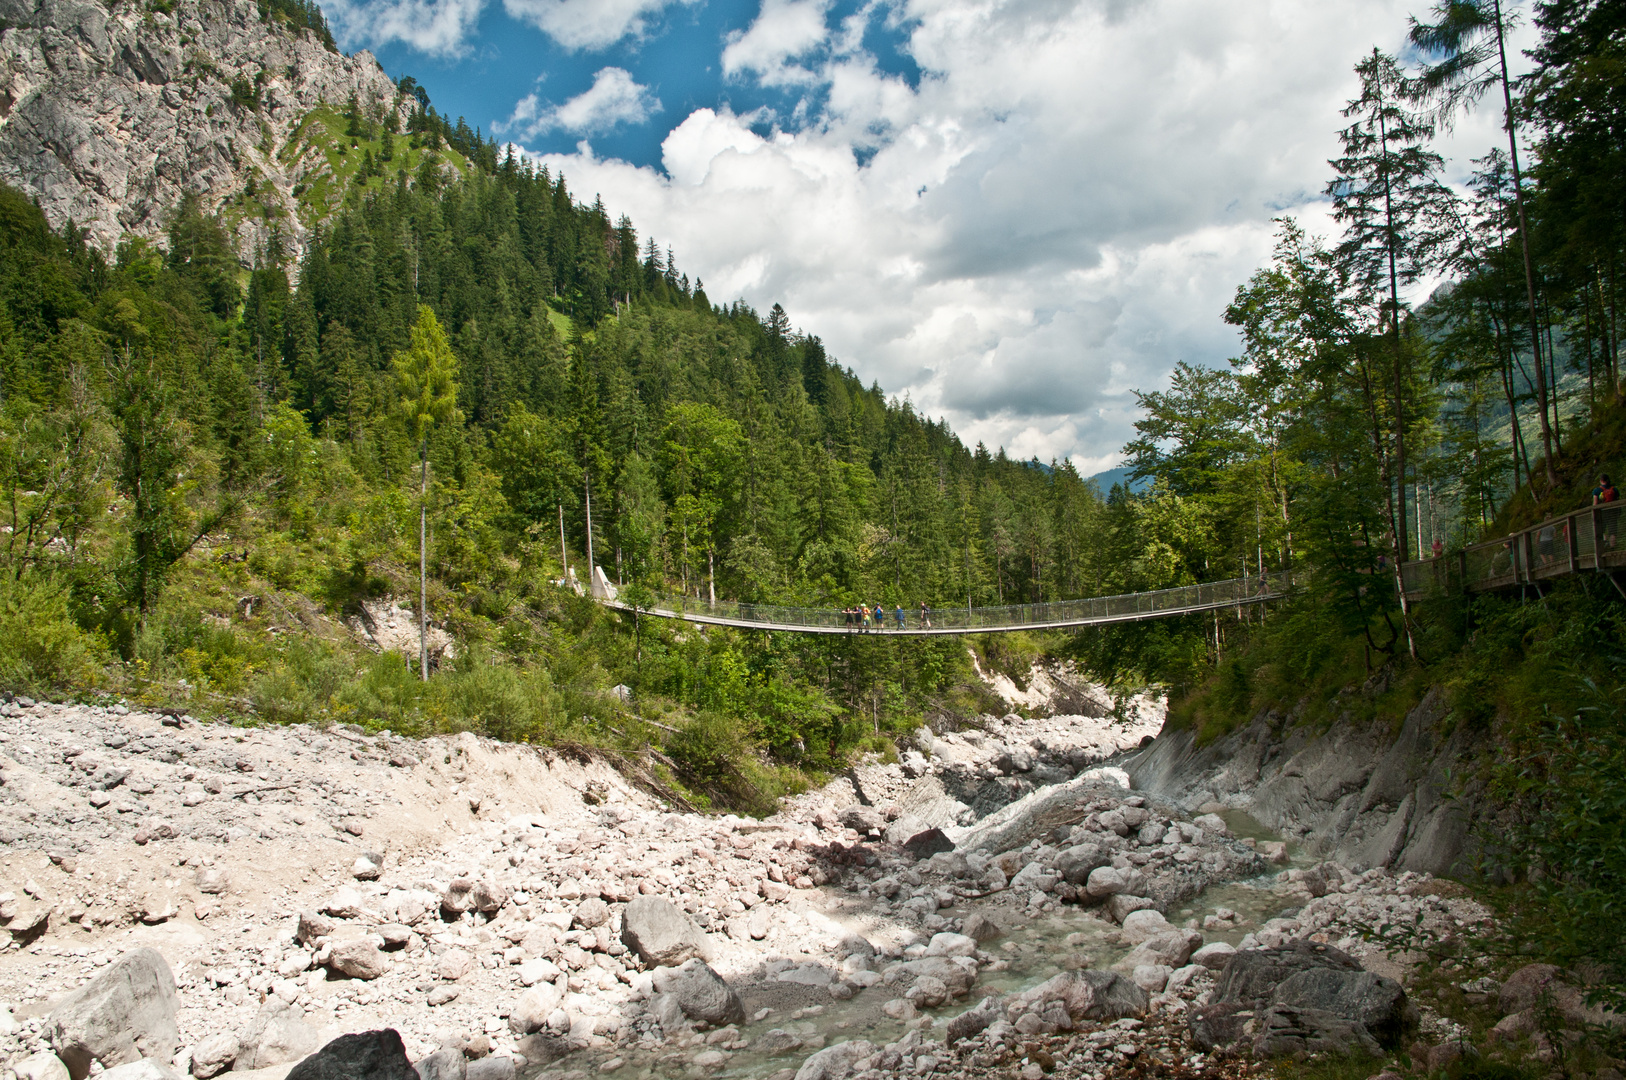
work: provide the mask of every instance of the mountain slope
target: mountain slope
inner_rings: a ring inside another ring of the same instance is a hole
[[[344,56],[326,46],[317,33],[245,0],[180,0],[172,5],[101,4],[93,0],[0,0],[0,179],[35,197],[55,228],[70,220],[88,231],[91,242],[109,253],[124,234],[159,240],[174,208],[188,194],[196,196],[204,213],[221,215],[245,258],[265,249],[274,229],[296,257],[314,220],[337,207],[344,185],[331,183],[355,173],[362,146],[345,146],[345,120],[338,115],[353,101],[375,129],[393,113],[400,125],[418,104],[401,93],[368,52]]]

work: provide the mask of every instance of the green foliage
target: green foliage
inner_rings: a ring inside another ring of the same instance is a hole
[[[329,51],[338,52],[337,46],[318,4],[311,0],[257,0],[261,17],[269,22],[283,21],[294,27],[309,29]]]
[[[433,310],[426,305],[419,305],[417,320],[412,328],[410,346],[394,356],[392,363],[397,382],[400,404],[409,435],[416,442],[425,442],[432,427],[453,423],[457,415],[457,360]]]
[[[34,575],[19,577],[0,575],[0,685],[7,691],[34,694],[70,692],[75,693],[93,690],[104,682],[104,666],[110,657],[104,642],[78,625],[72,614],[66,587]]]
[[[1514,907],[1517,936],[1535,945],[1541,956],[1568,968],[1590,970],[1594,981],[1592,996],[1617,1011],[1626,1005],[1626,927],[1621,906],[1626,895],[1626,854],[1619,841],[1626,829],[1626,713],[1619,700],[1626,687],[1626,667],[1617,659],[1605,682],[1583,682],[1574,709],[1549,708],[1514,725],[1511,735],[1512,752],[1496,764],[1491,791],[1512,813],[1491,838],[1493,859],[1523,883]],[[1622,627],[1618,613],[1603,628],[1618,635]]]

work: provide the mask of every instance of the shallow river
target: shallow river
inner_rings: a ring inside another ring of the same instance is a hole
[[[1069,905],[1034,919],[1009,920],[1004,935],[984,947],[1004,961],[1000,969],[984,968],[971,995],[934,1011],[939,1024],[975,1002],[985,987],[1008,993],[1025,990],[1069,967],[1108,967],[1130,951],[1118,941],[1119,928],[1093,909]],[[881,1012],[881,1006],[893,996],[882,983],[847,1001],[835,1001],[786,1013],[777,1011],[759,1021],[741,1025],[740,1032],[755,1043],[764,1032],[777,1028],[806,1038],[822,1036],[826,1045],[850,1039],[865,1039],[879,1046],[896,1041],[921,1023],[893,1021]],[[1171,924],[1180,926],[1221,909],[1229,909],[1238,915],[1234,927],[1202,930],[1205,942],[1223,941],[1233,945],[1290,906],[1270,889],[1281,867],[1259,878],[1215,885],[1165,914]],[[814,1047],[779,1056],[768,1056],[748,1048],[733,1055],[722,1077],[761,1077],[800,1063]],[[1221,813],[1235,837],[1262,840],[1281,840],[1244,812],[1232,810]],[[669,1075],[670,1065],[655,1061],[615,1073],[619,1076],[655,1077]],[[1310,860],[1290,841],[1288,867],[1306,865]],[[946,918],[969,916],[972,908],[959,906],[939,912]],[[921,1033],[927,1039],[937,1038],[929,1028]],[[884,970],[886,962],[878,959],[877,967]]]

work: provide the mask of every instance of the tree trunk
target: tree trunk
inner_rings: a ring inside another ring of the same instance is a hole
[[[1553,463],[1552,429],[1549,420],[1546,382],[1544,375],[1532,256],[1529,243],[1518,153],[1516,129],[1512,108],[1500,0],[1495,0],[1494,9],[1498,52],[1501,69],[1501,82],[1504,98],[1504,124],[1509,147],[1519,234],[1526,282],[1527,300],[1543,442],[1545,471],[1549,489],[1556,486],[1557,478]]]
[[[559,523],[561,550],[561,581],[568,584],[568,559],[566,541],[565,526],[562,507],[562,502],[557,504]]]
[[[1397,500],[1391,500],[1392,528],[1397,557],[1394,572],[1409,654],[1415,660],[1416,652],[1409,615],[1409,607],[1404,590],[1402,570],[1408,548],[1405,492],[1406,460],[1404,432],[1403,379],[1403,345],[1400,329],[1396,241],[1391,187],[1386,175],[1385,182],[1385,203],[1387,250],[1389,266],[1391,316],[1393,336],[1393,351],[1395,474],[1399,487]],[[1380,112],[1380,133],[1383,155],[1387,155],[1386,125]]]
[[[420,602],[419,611],[420,633],[420,657],[421,679],[427,683],[429,675],[427,636],[427,558],[426,554],[427,488],[427,436],[421,440],[420,511]]]

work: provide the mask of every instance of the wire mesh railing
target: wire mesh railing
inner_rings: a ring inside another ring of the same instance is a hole
[[[1555,516],[1524,530],[1432,559],[1411,561],[1402,565],[1402,580],[1408,599],[1453,589],[1481,591],[1523,584],[1584,571],[1604,571],[1626,566],[1626,544],[1622,544],[1623,504],[1604,504]]]
[[[1256,604],[1283,596],[1292,583],[1286,574],[1268,574],[1252,578],[1231,579],[1154,591],[1074,600],[988,607],[882,608],[867,622],[843,609],[754,604],[661,594],[635,607],[619,597],[604,598],[608,606],[668,618],[679,618],[697,622],[818,633],[958,634],[1089,625],[1139,620]]]

